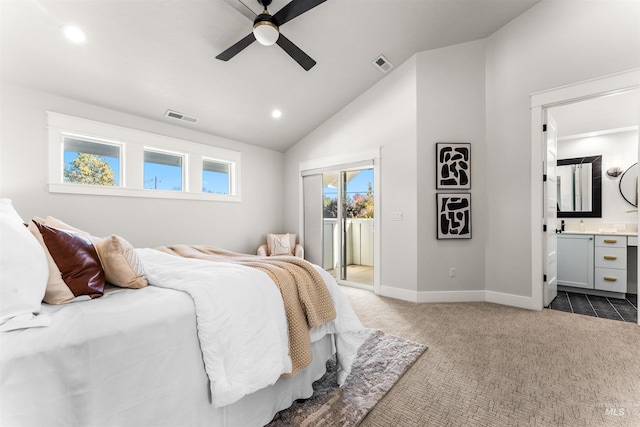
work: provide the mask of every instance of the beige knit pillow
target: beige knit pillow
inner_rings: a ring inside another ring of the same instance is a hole
[[[93,241],[100,257],[105,274],[107,283],[121,287],[138,289],[147,286],[148,283],[143,271],[141,263],[132,245],[122,237],[114,235]]]

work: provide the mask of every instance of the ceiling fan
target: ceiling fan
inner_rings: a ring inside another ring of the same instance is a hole
[[[227,0],[228,3],[241,13],[254,22],[252,32],[228,49],[216,56],[219,60],[228,61],[256,40],[263,45],[272,45],[276,43],[308,72],[316,63],[316,62],[281,33],[279,27],[287,22],[317,6],[327,0],[293,0],[273,15],[269,14],[268,7],[273,0],[256,0],[264,9],[262,13],[258,15],[240,0]]]

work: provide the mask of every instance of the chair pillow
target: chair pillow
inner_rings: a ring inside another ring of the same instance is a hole
[[[292,255],[291,239],[289,233],[285,234],[270,234],[267,241],[271,243],[270,254],[271,255]]]
[[[95,298],[103,295],[105,283],[105,275],[97,252],[92,242],[86,237],[70,231],[58,229],[41,224],[33,219],[28,228],[45,249],[49,265],[49,276],[44,301],[51,304],[60,304],[70,302],[78,297],[85,296]]]
[[[48,273],[47,261],[44,250],[34,237],[26,228],[21,218],[13,207],[10,199],[0,199],[0,272],[0,331],[5,331],[40,326],[49,326],[50,318],[44,315],[37,315],[41,308],[41,303],[46,289]]]

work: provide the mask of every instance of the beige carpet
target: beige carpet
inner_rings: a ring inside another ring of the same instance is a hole
[[[416,304],[376,296],[368,291],[343,287],[359,317],[366,326],[424,344],[429,348],[364,419],[360,426],[640,426],[640,325],[549,310],[538,312],[485,303]]]

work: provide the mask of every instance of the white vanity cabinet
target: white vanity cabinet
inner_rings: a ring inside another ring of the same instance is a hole
[[[558,234],[557,238],[558,254],[557,269],[558,285],[592,289],[594,288],[594,236],[583,234]]]
[[[621,235],[579,234],[562,233],[558,235],[558,258],[557,269],[558,285],[601,291],[613,292],[622,294],[627,292],[627,236]]]
[[[594,288],[598,290],[625,293],[627,289],[627,236],[595,235],[595,281]]]

